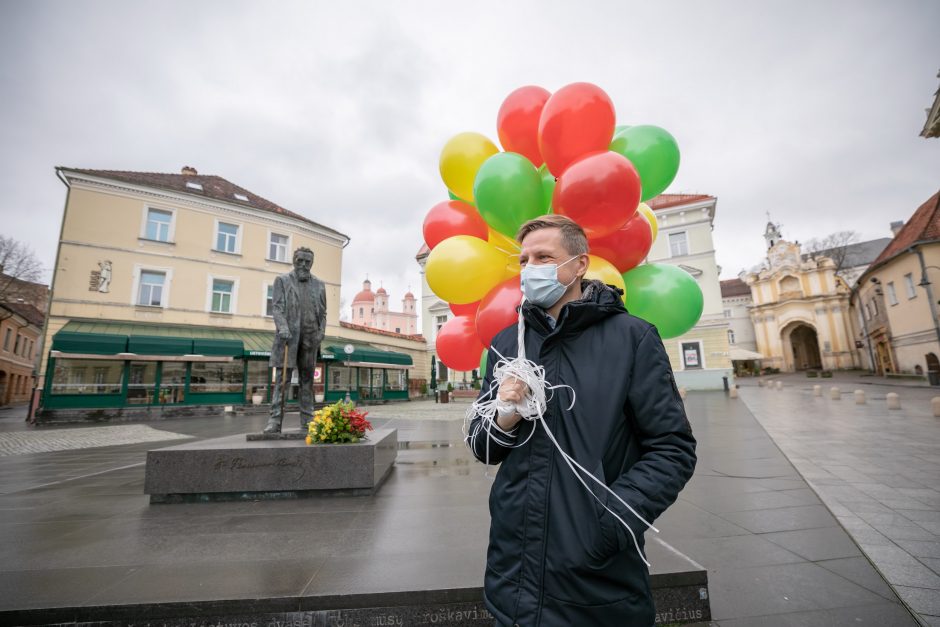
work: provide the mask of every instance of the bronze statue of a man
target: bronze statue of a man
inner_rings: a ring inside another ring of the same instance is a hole
[[[313,413],[313,381],[319,348],[325,334],[327,307],[324,284],[310,273],[315,254],[308,248],[302,247],[293,252],[293,271],[276,277],[273,289],[272,308],[276,331],[269,363],[276,373],[272,398],[270,418],[263,433],[281,433],[285,402],[285,385],[290,385],[293,369],[297,367],[299,376],[300,428],[305,431]]]

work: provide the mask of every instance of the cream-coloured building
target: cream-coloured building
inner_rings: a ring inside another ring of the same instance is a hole
[[[768,249],[765,264],[741,276],[751,289],[753,303],[750,309],[758,350],[763,355],[762,366],[787,371],[814,369],[845,369],[857,366],[849,302],[850,289],[844,280],[836,274],[836,265],[830,258],[823,256],[804,260],[800,244],[783,240],[778,225],[768,223],[765,233]]]
[[[703,293],[704,305],[702,317],[695,327],[681,337],[663,340],[678,384],[691,389],[722,389],[724,377],[732,378],[729,339],[729,321],[724,314],[719,276],[720,270],[716,261],[712,233],[717,201],[712,195],[661,194],[646,203],[654,210],[659,226],[659,232],[647,258],[649,262],[676,265],[694,277]]]
[[[920,206],[861,277],[851,295],[852,304],[857,313],[858,362],[880,374],[900,373],[926,375],[935,372],[934,378],[940,385],[940,308],[937,301],[940,296],[940,191]]]
[[[340,326],[339,302],[343,247],[350,241],[346,235],[279,206],[217,176],[200,175],[187,166],[178,174],[147,173],[57,168],[58,175],[68,189],[53,279],[40,373],[44,416],[76,409],[123,409],[135,407],[162,413],[176,405],[213,405],[251,402],[269,395],[270,370],[266,364],[274,331],[271,303],[274,278],[292,269],[292,252],[299,247],[311,248],[315,256],[313,272],[325,284],[327,296],[327,329],[315,382],[318,395],[331,399],[350,393],[353,398],[407,398],[409,370],[416,356],[423,363],[423,340],[402,338],[410,350],[401,351],[375,342],[375,335]]]

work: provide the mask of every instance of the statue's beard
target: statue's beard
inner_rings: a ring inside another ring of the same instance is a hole
[[[301,269],[296,269],[296,274],[299,281],[305,281],[309,280],[311,275],[309,270]]]

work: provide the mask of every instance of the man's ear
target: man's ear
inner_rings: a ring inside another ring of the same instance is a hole
[[[589,268],[590,262],[589,254],[585,253],[579,257],[579,276],[583,279],[585,275]]]

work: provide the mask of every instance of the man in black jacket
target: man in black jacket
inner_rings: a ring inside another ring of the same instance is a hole
[[[556,389],[542,418],[563,450],[618,496],[586,479],[594,495],[579,481],[541,425],[521,417],[514,408],[529,393],[524,383],[509,376],[493,391],[493,368],[501,355],[510,360],[518,354],[516,325],[501,331],[492,341],[480,401],[497,396],[498,418],[488,431],[480,428],[481,416],[472,417],[466,441],[479,461],[501,464],[490,493],[491,530],[485,577],[485,603],[500,625],[539,626],[650,626],[655,622],[648,571],[631,535],[617,517],[627,522],[641,549],[646,524],[624,506],[623,501],[650,523],[674,502],[695,467],[695,444],[661,339],[653,325],[627,314],[618,289],[583,278],[588,268],[588,244],[583,230],[568,218],[552,214],[527,222],[519,231],[523,283],[526,357],[544,367],[547,384],[571,386],[576,397],[566,388]]]

